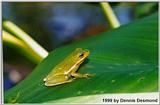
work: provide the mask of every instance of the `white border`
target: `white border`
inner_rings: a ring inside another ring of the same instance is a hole
[[[2,0],[2,2],[159,2],[159,0]]]

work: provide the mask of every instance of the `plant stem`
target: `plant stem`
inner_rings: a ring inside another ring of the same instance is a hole
[[[12,47],[16,48],[18,51],[18,52],[22,53],[22,55],[26,56],[28,58],[33,61],[33,62],[37,64],[38,63],[44,59],[36,53],[22,41],[19,39],[15,37],[9,33],[3,30],[2,32],[3,36],[2,34],[3,42],[11,46]]]
[[[108,20],[110,25],[112,28],[116,28],[120,26],[120,24],[117,18],[116,17],[116,16],[113,11],[110,5],[108,4],[110,3],[105,2],[101,2],[100,5],[101,5],[106,17],[107,17]]]
[[[42,47],[34,40],[26,33],[21,29],[13,23],[9,21],[4,21],[3,23],[3,27],[14,34],[16,36],[20,39],[31,49],[32,49],[32,50],[35,54],[39,56],[43,59],[44,58],[48,55],[48,52]]]

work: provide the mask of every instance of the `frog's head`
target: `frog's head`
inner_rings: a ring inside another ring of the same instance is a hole
[[[89,52],[90,54],[89,50],[80,48],[76,48],[74,52],[74,58],[76,61],[83,62],[84,60],[84,58],[85,60],[87,56],[88,58]]]

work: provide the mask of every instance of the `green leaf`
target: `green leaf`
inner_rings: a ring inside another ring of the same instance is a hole
[[[119,28],[112,30],[108,32],[105,32],[93,37],[59,48],[50,53],[48,57],[41,62],[26,79],[21,82],[16,86],[5,93],[5,102],[32,103],[36,103],[55,102],[58,100],[80,96],[95,95],[114,93],[131,93],[150,92],[154,92],[158,91],[158,23],[158,14],[153,15],[140,20],[134,21],[133,23],[122,26]],[[50,87],[44,86],[43,78],[51,71],[54,66],[55,66],[65,58],[70,53],[77,47],[89,49],[91,53],[87,60],[80,68],[78,72],[85,73],[91,73],[96,75],[89,79],[77,79],[73,82],[61,85]],[[83,100],[85,98],[79,98],[79,100]]]

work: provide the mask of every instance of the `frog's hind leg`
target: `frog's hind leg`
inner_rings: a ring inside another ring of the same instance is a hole
[[[55,76],[45,81],[45,86],[53,86],[62,84],[71,82],[75,79],[71,78],[69,78],[64,75],[58,75],[56,76]]]
[[[45,81],[45,86],[54,86],[66,83],[72,82],[74,79],[70,79],[70,80],[58,83],[52,83],[54,84],[46,82]]]

